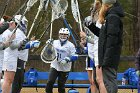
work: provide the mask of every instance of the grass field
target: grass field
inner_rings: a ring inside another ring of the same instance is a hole
[[[45,93],[45,89],[43,88],[37,88],[38,92],[36,90],[36,88],[23,88],[21,93],[41,93]],[[137,93],[137,90],[135,89],[136,90],[128,89],[119,89],[118,93]],[[87,89],[85,88],[80,88],[76,90],[80,91],[78,92],[81,93],[86,93]],[[54,88],[54,92],[52,93],[58,93],[57,90],[57,88]],[[69,88],[66,88],[66,93],[68,93],[67,90],[68,92]]]

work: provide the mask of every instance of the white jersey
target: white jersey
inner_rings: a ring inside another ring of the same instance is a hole
[[[93,39],[94,43],[93,44],[89,43],[87,43],[88,49],[88,55],[92,61],[94,59],[95,64],[94,62],[95,66],[95,67],[99,64],[98,61],[98,38],[95,34],[93,38],[94,40]]]
[[[25,50],[20,50],[18,53],[18,58],[24,61],[27,61],[28,59],[28,49],[23,49]],[[20,36],[20,41],[24,41],[22,40],[26,39],[26,37],[24,33],[22,32],[24,31],[18,30],[17,31],[17,35]]]
[[[66,72],[71,70],[71,68],[72,62],[69,62],[64,65],[63,65],[58,62],[62,60],[66,57],[68,57],[72,55],[73,54],[75,54],[76,50],[74,44],[69,41],[67,41],[62,47],[60,41],[61,40],[54,40],[53,42],[53,46],[56,48],[57,52],[57,60],[55,60],[55,61],[51,63],[51,67],[55,68],[57,71],[61,71]]]
[[[18,49],[15,49],[13,50],[9,47],[5,49],[4,52],[4,61],[17,61],[18,51]],[[2,36],[5,40],[6,42],[12,34],[12,30],[11,32],[8,28],[6,31],[4,31]],[[19,43],[18,39],[19,39],[17,35],[16,34],[14,41],[13,39],[13,43]]]
[[[0,50],[0,73],[2,73],[2,66],[3,62],[4,52],[3,50]],[[0,36],[0,43],[1,45],[3,41],[2,37],[2,33]]]
[[[13,71],[16,72],[17,66],[17,60],[19,56],[19,53],[18,48],[12,49],[9,47],[4,50],[4,54],[3,67],[2,68],[5,72],[5,70],[9,71]],[[18,28],[17,28],[15,36],[15,40],[14,38],[12,41],[13,46],[15,43],[15,45],[19,45],[21,41],[22,39],[23,41],[22,31]],[[11,32],[8,28],[3,34],[2,37],[5,38],[6,42],[7,40],[12,34],[12,30]],[[25,56],[23,57],[22,55],[23,59]]]
[[[93,40],[93,44],[89,43],[87,43],[88,49],[88,56],[91,57],[89,58],[93,60],[94,59],[95,64],[95,68],[98,64],[99,66],[98,57],[98,41],[99,37],[98,37],[95,35],[94,34]],[[101,28],[102,25],[99,23],[99,21],[96,22],[96,27]],[[89,52],[89,50],[90,50],[90,51]]]

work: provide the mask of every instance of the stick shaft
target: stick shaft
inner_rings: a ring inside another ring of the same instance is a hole
[[[28,33],[27,37],[28,39],[34,26],[37,19],[42,8],[39,8],[36,15],[34,20],[32,24]]]
[[[7,9],[8,4],[10,0],[7,0],[7,1],[3,10],[1,14],[0,19],[2,18],[5,13]]]
[[[83,32],[82,27],[80,15],[79,8],[78,1],[76,0],[76,4],[78,9],[77,11],[78,13],[78,17],[80,28],[81,32],[82,30]]]

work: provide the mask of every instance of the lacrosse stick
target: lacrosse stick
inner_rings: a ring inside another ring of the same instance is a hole
[[[93,6],[91,10],[91,13],[95,13],[96,9],[96,1],[98,0],[94,0],[94,2]]]
[[[40,54],[41,58],[41,60],[46,63],[50,63],[54,61],[55,59],[56,61],[57,56],[57,52],[53,45],[51,41],[50,42],[46,42],[46,45],[41,52],[41,56]],[[52,9],[52,16],[51,23],[50,36],[50,40],[52,40],[52,27],[55,15],[53,14],[55,14]]]
[[[60,15],[64,15],[64,13],[67,9],[68,5],[68,2],[64,3],[66,4],[61,4],[63,3],[67,0],[58,0],[60,1],[55,0],[57,1],[51,0],[52,8],[52,17],[50,25],[51,23],[50,27],[51,25],[50,34],[50,40],[52,40],[52,29],[53,21],[58,18],[62,16]],[[51,41],[49,42],[47,42],[47,44],[43,49],[41,53],[41,57],[42,61],[46,63],[50,63],[57,59],[57,52],[53,45]],[[56,11],[53,9],[58,9]]]
[[[80,15],[79,9],[78,2],[77,0],[71,0],[71,7],[73,16],[77,23],[78,22],[80,26],[80,31],[83,31],[82,28],[81,20]]]
[[[67,0],[49,0],[51,1],[51,5],[53,12],[54,17],[52,21],[51,19],[51,21],[48,26],[47,26],[45,31],[44,31],[39,39],[40,40],[48,30],[51,25],[53,22],[55,20],[59,18],[64,15],[65,11],[67,10],[68,4]]]
[[[65,19],[65,15],[64,14],[67,9],[68,5],[68,4],[67,0],[59,0],[58,2],[52,1],[52,8],[54,11],[58,16],[63,18],[64,20],[64,22],[67,28],[68,28],[73,39],[75,44],[77,45],[76,41],[72,33],[71,28],[68,24],[67,20]]]
[[[68,7],[68,3],[67,0],[51,0],[51,5],[54,12],[57,13],[58,16],[62,16],[60,15],[64,14]]]
[[[52,16],[51,23],[52,21],[51,25],[50,34],[50,38],[52,41],[52,27],[55,15],[55,14],[52,9]]]
[[[64,23],[69,30],[71,35],[76,47],[76,53],[81,54],[82,53],[81,50],[79,42],[80,42],[80,38],[78,36],[75,32],[74,30],[72,34],[72,31],[71,26],[70,26],[65,18],[63,18],[64,22]],[[73,33],[77,36],[78,40],[77,41],[73,35]]]
[[[52,14],[53,12],[53,17],[50,23],[46,28],[42,34],[41,35],[39,39],[40,41],[41,39],[45,34],[48,30],[55,19],[57,19],[61,17],[61,15],[64,15],[65,11],[66,11],[68,6],[68,2],[65,0],[50,0],[51,2],[51,6],[53,11]],[[51,36],[51,31],[50,34]],[[57,10],[57,11],[56,12],[56,10]]]
[[[44,9],[43,12],[37,24],[37,26],[35,26],[35,28],[34,33],[35,31],[34,36],[38,35],[37,34],[37,31],[43,18],[45,17],[45,20],[47,16],[45,16],[46,11]]]
[[[30,10],[30,8],[39,0],[30,0],[27,2],[27,6],[24,12],[20,18],[20,19],[15,29],[13,30],[12,35],[14,34],[19,26],[22,19],[26,13],[26,12]]]
[[[69,30],[73,40],[74,40],[75,45],[77,46],[78,45],[75,38],[72,33],[72,30],[67,21],[63,16],[63,19],[64,23]]]
[[[37,13],[33,22],[28,33],[27,37],[28,39],[34,26],[40,12],[43,8],[45,4],[44,5],[45,0],[40,0],[40,3]],[[48,7],[49,0],[47,0],[47,3],[46,3]],[[47,9],[47,8],[46,7],[46,9]]]
[[[3,10],[1,14],[0,19],[2,18],[5,13],[7,9],[8,4],[10,0],[7,0],[7,1]]]

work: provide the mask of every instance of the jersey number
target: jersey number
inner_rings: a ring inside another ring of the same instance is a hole
[[[57,62],[60,58],[61,60],[61,53],[57,53]]]

